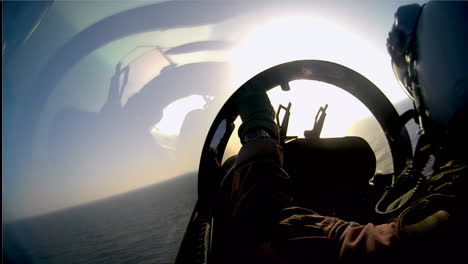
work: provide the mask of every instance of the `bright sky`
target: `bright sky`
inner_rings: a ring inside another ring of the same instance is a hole
[[[201,1],[197,7],[206,7],[208,13],[192,25],[171,28],[169,21],[165,28],[127,36],[108,43],[83,58],[67,72],[48,99],[39,116],[39,126],[33,135],[25,134],[33,138],[32,161],[10,175],[3,175],[5,218],[12,219],[39,214],[107,197],[168,179],[197,169],[201,146],[213,118],[224,101],[243,83],[258,73],[277,64],[293,60],[312,59],[327,60],[342,64],[362,74],[376,84],[394,103],[405,98],[393,76],[385,46],[385,39],[396,8],[405,2],[382,1],[348,2],[343,1],[305,2],[271,2],[266,8],[261,2],[237,4],[214,13],[207,2]],[[135,4],[108,1],[86,2],[66,2],[58,1],[46,21],[42,23],[14,65],[23,68],[31,67],[32,61],[36,63],[35,74],[48,59],[34,60],[34,56],[53,54],[66,41],[86,28],[113,14],[153,2],[139,1]],[[334,92],[325,85],[314,82],[297,81],[291,84],[294,92],[287,95],[274,91],[270,94],[273,105],[294,101],[290,133],[300,134],[306,124],[312,124],[317,108],[330,100],[329,117],[340,116],[344,121],[325,126],[324,135],[332,136],[343,135],[352,121],[363,117],[369,112],[344,94]],[[122,65],[130,67],[128,81],[122,92],[119,102],[125,109],[106,118],[102,110],[108,97],[110,82],[117,63],[130,53]],[[164,57],[161,52],[180,45],[209,40],[220,40],[232,44],[229,48],[189,52]],[[22,98],[19,92],[34,88],[33,81],[20,80],[12,93]],[[57,147],[67,163],[57,163],[52,160],[51,146]],[[155,91],[144,91],[143,87],[156,77],[160,77]],[[68,115],[62,123],[56,121],[57,116],[67,109],[74,109],[76,115]],[[29,104],[20,102],[9,111],[27,111]],[[129,102],[146,92],[150,96],[132,104]],[[58,125],[61,138],[53,137],[53,124]],[[224,73],[223,62],[231,67],[225,78],[218,70]],[[167,20],[177,17],[179,9],[173,9],[174,14],[169,14]],[[203,64],[187,68],[201,62],[218,62],[213,66]],[[172,76],[171,72],[179,72],[170,66],[179,66],[181,74]],[[14,117],[9,129],[13,132],[17,121]],[[180,20],[188,21],[200,14],[193,14]],[[209,19],[220,14],[225,14],[225,19]],[[147,47],[134,50],[142,46],[157,46],[162,49]],[[4,149],[4,154],[13,153],[12,149]]]
[[[239,86],[252,76],[270,67],[289,61],[305,59],[312,59],[327,60],[344,65],[366,76],[385,92],[390,99],[395,102],[404,99],[405,95],[398,89],[393,88],[398,86],[389,67],[375,67],[375,65],[388,65],[388,57],[382,50],[377,48],[368,40],[354,33],[353,29],[347,27],[322,18],[302,15],[296,16],[291,15],[272,19],[255,27],[241,43],[232,51],[230,59],[235,67],[235,87]],[[309,125],[317,110],[326,103],[332,103],[328,112],[337,113],[341,110],[341,119],[326,123],[331,124],[323,132],[323,136],[344,136],[348,127],[354,122],[367,116],[371,113],[353,98],[340,90],[319,82],[303,81],[296,81],[291,84],[292,92],[282,93],[279,89],[269,94],[272,102],[276,107],[280,102],[286,106],[289,101],[295,104],[291,111],[298,113],[292,117],[298,122],[293,122],[290,131],[295,135],[302,135],[304,123]],[[297,110],[298,105],[304,109]]]
[[[389,58],[382,48],[377,46],[368,39],[355,33],[355,29],[349,27],[337,21],[332,21],[317,16],[295,15],[289,15],[282,17],[275,17],[256,26],[239,44],[232,53],[230,59],[236,67],[236,84],[241,85],[247,78],[268,68],[278,64],[294,60],[311,59],[327,60],[342,64],[357,71],[371,79],[380,82],[380,78],[391,83],[382,88],[392,100],[400,100],[405,97],[399,90],[387,89],[389,85],[395,85],[391,71],[388,67],[376,67],[376,65],[388,65]]]

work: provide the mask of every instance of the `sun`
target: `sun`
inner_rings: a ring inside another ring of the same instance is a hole
[[[272,19],[261,23],[247,34],[232,51],[229,58],[234,70],[234,87],[239,87],[253,76],[266,69],[285,62],[308,59],[323,60],[341,64],[360,73],[380,87],[391,101],[398,101],[404,98],[404,93],[399,89],[391,71],[388,57],[383,50],[375,48],[367,39],[344,26],[322,18],[314,16],[291,15]],[[286,93],[275,90],[269,92],[270,99],[275,108],[280,103],[287,105],[287,100],[291,100],[294,114],[290,118],[295,118],[298,124],[292,121],[290,129],[291,134],[301,136],[304,128],[310,129],[318,109],[326,103],[330,103],[329,111],[331,116],[335,115],[333,122],[326,122],[323,133],[323,137],[344,136],[348,127],[358,120],[370,115],[370,111],[352,96],[338,88],[334,92],[324,83],[308,81],[295,81],[290,83],[293,92]],[[306,105],[307,111],[303,109]],[[344,93],[348,95],[340,95]]]

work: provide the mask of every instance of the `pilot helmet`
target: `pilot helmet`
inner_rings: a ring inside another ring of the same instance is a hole
[[[416,4],[401,6],[395,14],[395,19],[387,40],[387,48],[392,60],[392,67],[396,77],[401,85],[413,101],[420,118],[420,124],[425,133],[437,131],[446,134],[455,119],[459,122],[467,123],[466,116],[468,104],[468,2],[448,2],[429,2],[422,6]]]

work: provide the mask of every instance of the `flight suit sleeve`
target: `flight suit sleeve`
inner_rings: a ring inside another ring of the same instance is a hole
[[[290,195],[291,182],[286,172],[282,170],[283,155],[281,147],[274,139],[264,138],[245,143],[239,153],[236,164],[230,173],[232,177],[229,193],[232,204],[231,216],[240,220],[244,226],[250,226],[248,234],[264,230],[259,235],[266,236],[262,254],[279,263],[309,263],[324,261],[328,263],[335,261],[350,262],[375,260],[380,262],[391,263],[399,257],[411,255],[417,260],[423,255],[448,257],[438,252],[454,251],[458,249],[454,237],[467,236],[465,229],[460,227],[466,225],[467,194],[466,167],[454,167],[448,171],[433,177],[426,190],[427,194],[416,200],[387,223],[381,224],[351,222],[332,216],[321,215],[309,209],[295,206]]]
[[[328,262],[332,261],[351,261],[379,259],[385,256],[390,256],[392,249],[399,239],[397,231],[397,226],[395,222],[391,222],[386,224],[376,225],[369,223],[364,225],[359,223],[346,221],[335,217],[321,215],[311,210],[299,207],[290,207],[282,210],[282,218],[277,227],[279,237],[276,247],[286,259],[297,259],[292,263],[303,263],[302,259],[309,259]]]
[[[396,227],[395,223],[376,225],[371,224],[363,225],[353,222],[348,222],[335,217],[322,216],[311,210],[299,207],[294,207],[290,194],[290,180],[286,172],[282,170],[283,155],[282,150],[277,141],[270,138],[262,138],[247,143],[242,147],[237,158],[236,164],[229,173],[231,180],[229,186],[230,216],[242,225],[261,226],[261,228],[268,228],[270,222],[274,221],[271,238],[273,247],[279,250],[279,255],[287,255],[287,259],[310,257],[316,258],[346,258],[358,255],[370,255],[380,253],[392,245],[397,238]],[[257,226],[250,230],[258,230]],[[310,254],[314,256],[305,256]]]
[[[288,255],[288,259],[309,257],[318,258],[334,258],[351,259],[357,256],[381,255],[386,251],[398,240],[396,223],[392,222],[387,224],[375,225],[371,223],[364,225],[354,222],[349,222],[335,217],[323,216],[308,209],[293,206],[293,202],[289,194],[290,180],[287,174],[282,169],[283,155],[281,147],[274,139],[263,138],[246,143],[240,150],[235,167],[230,172],[232,179],[230,186],[231,217],[239,217],[241,223],[247,221],[252,225],[262,225],[262,222],[276,221],[276,226],[272,228],[275,235],[271,238],[281,254]],[[264,222],[262,226],[269,226]],[[304,256],[309,254],[314,256]]]
[[[468,189],[467,180],[467,166],[453,166],[434,175],[425,186],[422,194],[391,219],[389,223],[377,225],[372,223],[362,224],[347,221],[334,217],[323,216],[307,209],[301,208],[283,208],[283,220],[278,224],[283,243],[278,248],[289,258],[296,256],[300,259],[313,259],[321,256],[323,262],[335,258],[343,262],[375,261],[379,263],[391,263],[403,259],[408,262],[425,263],[447,263],[468,257],[462,243],[458,243],[462,239],[468,237],[466,226],[468,219],[466,212],[468,206],[466,190]]]
[[[225,191],[230,196],[226,198],[231,206],[231,216],[245,217],[258,219],[263,218],[263,214],[271,215],[283,208],[290,205],[291,199],[288,192],[290,185],[290,180],[288,175],[282,168],[283,159],[281,146],[274,139],[268,138],[261,138],[246,143],[241,149],[239,153],[234,167],[229,171],[227,176],[228,182],[223,183]]]
[[[287,192],[290,181],[288,176],[282,169],[282,149],[273,138],[261,138],[245,143],[239,153],[233,167],[229,169],[222,182],[220,195],[218,199],[219,205],[217,224],[226,227],[221,229],[222,235],[218,235],[224,244],[221,248],[222,252],[218,253],[223,258],[221,263],[263,263],[267,254],[262,253],[271,239],[274,235],[272,231],[277,222],[279,212],[284,208],[291,206],[291,199]]]

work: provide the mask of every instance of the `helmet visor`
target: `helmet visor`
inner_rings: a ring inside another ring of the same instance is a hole
[[[392,60],[392,69],[398,81],[398,82],[403,89],[407,95],[407,96],[413,100],[414,100],[412,87],[408,80],[408,69],[406,64],[401,64],[403,65],[399,66]]]

